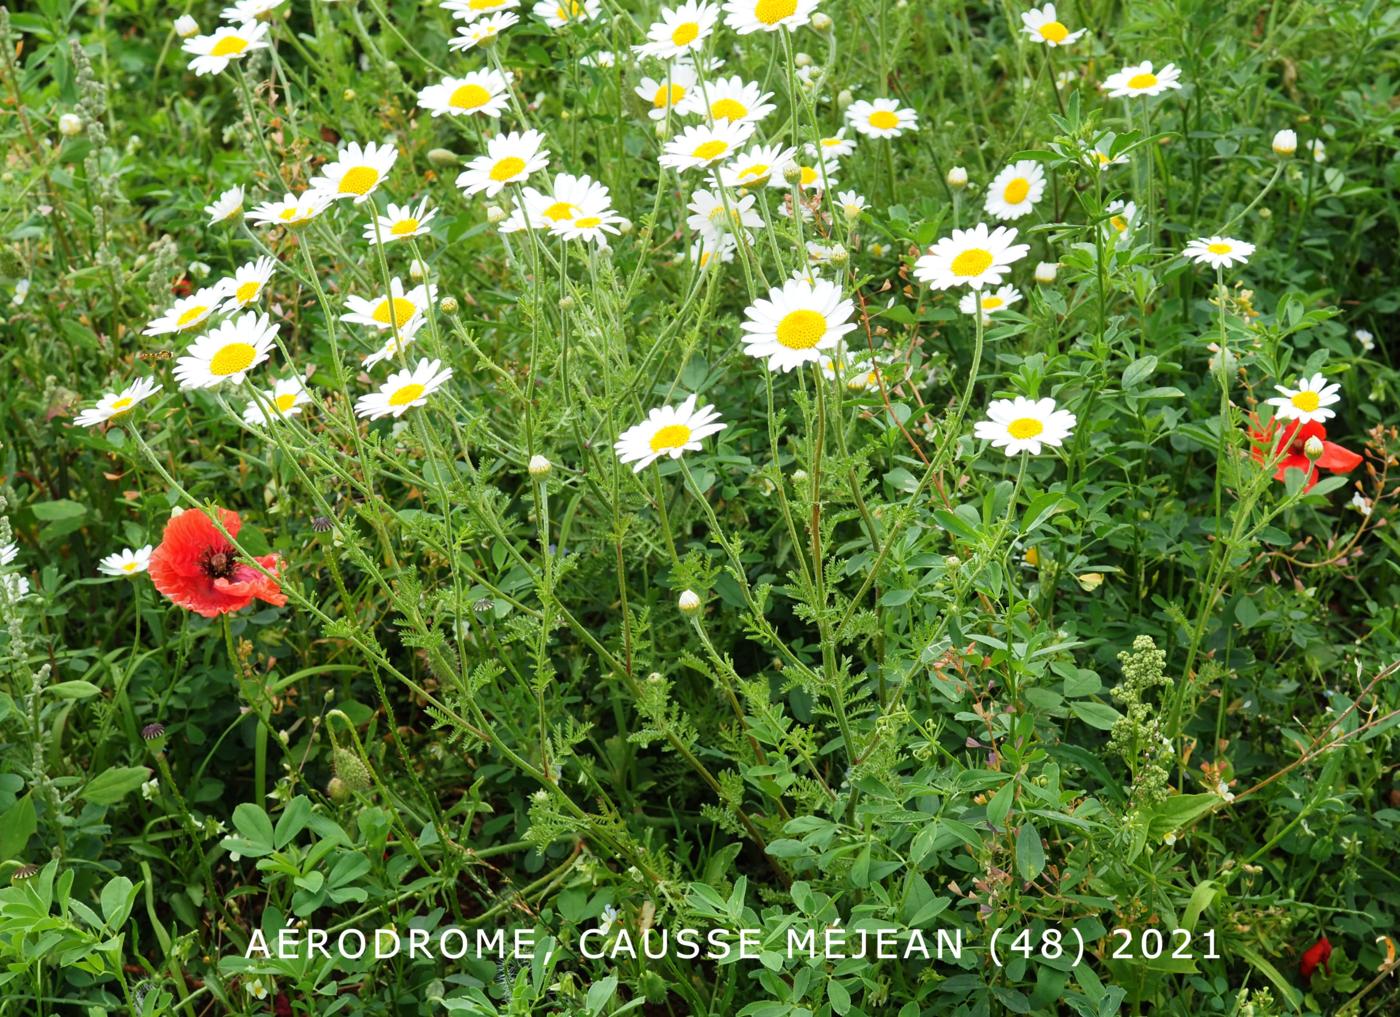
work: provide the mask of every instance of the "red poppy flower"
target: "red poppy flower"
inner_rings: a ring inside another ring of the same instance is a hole
[[[1332,946],[1324,934],[1316,943],[1304,952],[1300,961],[1300,973],[1305,980],[1309,980],[1318,966],[1322,966],[1326,974],[1330,975],[1330,958],[1332,951]]]
[[[1281,456],[1276,463],[1275,480],[1284,481],[1287,470],[1294,469],[1303,472],[1306,478],[1304,490],[1310,490],[1317,481],[1317,466],[1335,473],[1348,473],[1362,462],[1362,457],[1326,439],[1326,428],[1319,422],[1291,421],[1280,429],[1276,420],[1261,426],[1256,417],[1250,431],[1253,458],[1262,464]],[[1321,442],[1323,451],[1314,464],[1308,459],[1305,452],[1306,441],[1315,437]]]
[[[286,598],[277,582],[252,567],[237,560],[237,552],[208,516],[203,511],[191,510],[174,517],[166,525],[161,543],[151,554],[148,572],[156,589],[176,604],[209,618],[242,609],[256,598],[277,606],[284,605]],[[218,508],[223,528],[235,538],[242,524],[238,513]],[[279,565],[276,554],[255,558],[258,565],[275,574]]]

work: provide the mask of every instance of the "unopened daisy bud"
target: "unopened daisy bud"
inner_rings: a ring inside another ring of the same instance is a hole
[[[948,186],[956,190],[960,190],[966,187],[968,183],[968,174],[966,168],[959,166],[953,166],[948,172],[946,176],[946,181]]]
[[[458,302],[454,297],[448,296],[444,296],[438,305],[443,314],[450,315],[456,314],[459,308]]]
[[[558,306],[561,311],[568,311],[573,309],[575,305],[575,299],[570,295],[566,295],[559,298]]]
[[[371,784],[370,772],[356,753],[346,748],[335,748],[332,753],[332,766],[334,775],[339,778],[352,790],[367,790]]]
[[[1304,444],[1304,454],[1311,462],[1315,462],[1321,457],[1324,452],[1324,446],[1322,441],[1315,435],[1309,437]]]
[[[60,133],[68,137],[76,136],[82,132],[83,128],[82,120],[76,114],[70,113],[64,113],[59,117],[58,125]]]
[[[955,570],[959,568],[961,564],[961,561],[959,557],[955,555],[949,555],[945,557],[945,566],[950,570]]]
[[[1296,132],[1290,129],[1284,129],[1277,132],[1272,141],[1272,148],[1274,153],[1282,157],[1288,157],[1295,154],[1297,147],[1297,137]]]
[[[619,235],[624,236],[630,235],[634,225],[630,219],[623,218],[614,224]]]
[[[656,136],[660,139],[666,139],[668,135],[668,128],[664,119],[655,122],[654,129]]]
[[[678,599],[678,607],[681,612],[688,615],[693,614],[700,610],[702,602],[698,594],[691,590],[687,589],[681,593]]]
[[[783,177],[786,182],[790,184],[796,184],[800,182],[802,177],[802,167],[795,162],[789,162],[784,168],[783,173]]]
[[[552,464],[544,455],[536,454],[530,458],[527,468],[530,476],[537,479],[541,479],[549,475],[552,469]]]
[[[798,67],[805,67],[810,66],[813,62],[812,57],[808,54],[804,52],[797,52],[794,57],[794,64]]]
[[[441,167],[455,165],[458,161],[458,156],[453,152],[444,148],[433,148],[428,152],[427,157],[430,163],[436,166]]]
[[[195,18],[187,14],[183,14],[174,21],[174,29],[177,35],[182,38],[188,38],[199,33],[199,25]]]
[[[832,247],[828,254],[827,259],[830,263],[838,266],[846,264],[849,260],[849,254],[844,246],[837,244]]]
[[[836,102],[838,111],[843,111],[853,103],[854,99],[852,92],[848,89],[843,89],[838,94]]]
[[[410,262],[409,269],[409,273],[414,282],[420,282],[428,273],[428,266],[420,259],[414,259]]]
[[[1050,284],[1056,280],[1058,264],[1053,262],[1039,262],[1036,267],[1034,273],[1034,278],[1037,283],[1044,284]]]
[[[499,206],[493,205],[488,207],[487,212],[487,219],[489,223],[493,225],[498,224],[507,218],[507,212]]]
[[[824,33],[830,30],[832,26],[832,20],[827,14],[820,12],[812,14],[810,21],[811,26],[814,30]]]
[[[1272,218],[1272,211],[1267,205],[1257,210],[1256,214],[1261,218],[1266,220]]]

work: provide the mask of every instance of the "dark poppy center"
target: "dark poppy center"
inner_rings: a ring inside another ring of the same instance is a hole
[[[236,564],[236,559],[232,550],[227,548],[212,548],[204,552],[200,562],[201,570],[209,577],[215,579],[222,578],[227,579],[233,575]]]

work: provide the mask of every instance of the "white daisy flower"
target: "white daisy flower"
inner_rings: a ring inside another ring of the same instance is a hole
[[[1200,264],[1206,264],[1216,268],[1230,268],[1236,263],[1244,264],[1255,250],[1255,246],[1249,243],[1222,236],[1211,236],[1191,241],[1183,251],[1183,257]]]
[[[598,68],[611,68],[617,65],[617,56],[615,52],[606,50],[599,50],[585,55],[579,59],[579,63],[584,66]]]
[[[555,30],[563,29],[575,23],[596,20],[601,10],[601,0],[541,0],[533,6],[533,14]]]
[[[259,400],[251,401],[243,413],[243,420],[249,424],[265,426],[271,422],[300,414],[303,406],[311,401],[300,378],[289,378],[276,381],[272,389],[262,392]]]
[[[360,397],[355,404],[356,416],[373,420],[389,415],[399,417],[411,407],[426,405],[427,397],[452,378],[452,368],[443,368],[440,360],[421,359],[412,370],[403,370],[393,373],[378,391]]]
[[[219,284],[227,295],[224,303],[220,309],[224,313],[232,313],[242,309],[260,298],[277,265],[276,260],[268,256],[262,256],[255,260],[240,266],[232,277],[223,281]]]
[[[1145,61],[1137,65],[1130,65],[1108,77],[1100,87],[1112,97],[1156,96],[1169,89],[1181,89],[1180,70],[1170,63],[1154,72],[1152,61]]]
[[[232,6],[224,8],[220,16],[222,20],[237,24],[270,19],[273,14],[287,0],[237,0]]]
[[[663,9],[659,20],[651,25],[647,32],[647,43],[632,48],[639,54],[664,59],[671,59],[700,49],[711,34],[719,14],[719,9],[710,3],[698,3],[694,0],[686,0],[679,8]]]
[[[429,230],[428,223],[437,215],[437,210],[428,208],[428,199],[424,198],[416,206],[388,204],[386,213],[377,216],[377,228],[375,222],[366,223],[362,236],[370,243],[387,243],[427,234]]]
[[[83,411],[74,418],[74,423],[79,426],[92,427],[127,413],[136,405],[160,390],[161,386],[152,378],[138,378],[124,389],[118,392],[104,394],[95,406]]]
[[[397,358],[400,352],[406,349],[416,341],[417,334],[421,329],[424,319],[421,315],[410,319],[406,326],[401,327],[397,335],[390,333],[380,348],[361,358],[362,366],[368,369],[382,362]]]
[[[179,299],[161,315],[151,321],[142,334],[152,336],[189,331],[198,327],[216,311],[227,295],[224,282],[205,287],[190,295]]]
[[[837,194],[837,206],[848,221],[854,222],[863,214],[868,207],[868,201],[856,191],[848,189]]]
[[[834,349],[843,335],[858,327],[850,319],[855,313],[854,301],[843,297],[841,289],[829,280],[813,277],[790,279],[782,286],[771,289],[767,298],[758,298],[746,311],[746,320],[742,323],[744,352],[753,357],[767,360],[769,369],[787,372],[802,364],[819,362],[822,351]]]
[[[729,162],[721,166],[719,173],[721,182],[726,187],[741,187],[756,188],[775,181],[782,182],[785,169],[794,159],[796,152],[794,148],[785,148],[780,145],[755,144],[736,156]]]
[[[659,407],[650,411],[646,420],[624,431],[614,443],[615,452],[622,463],[632,463],[634,472],[639,472],[664,455],[677,460],[685,451],[701,451],[701,441],[725,428],[713,406],[696,407],[697,395],[691,394],[680,405]]]
[[[1109,214],[1104,223],[1105,236],[1116,241],[1120,237],[1126,239],[1130,238],[1134,227],[1137,210],[1135,202],[1129,201],[1116,200],[1109,203],[1105,210]]]
[[[111,576],[132,576],[147,571],[149,560],[154,547],[149,544],[139,548],[127,549],[104,556],[98,563],[98,570],[103,574]]]
[[[331,197],[321,192],[308,191],[299,196],[287,193],[282,199],[259,204],[247,213],[246,218],[259,226],[278,225],[293,228],[307,224],[328,207]]]
[[[985,322],[989,321],[992,315],[1007,308],[1021,299],[1021,294],[1014,286],[1004,285],[993,291],[985,290],[977,290],[964,294],[959,303],[959,309],[962,313],[970,315],[978,312],[979,306]]]
[[[590,187],[586,188],[578,204],[571,214],[555,219],[549,227],[551,234],[569,240],[578,240],[595,243],[600,247],[607,247],[607,234],[616,235],[620,232],[617,225],[624,219],[612,209],[609,189],[601,183],[595,183]]]
[[[1128,163],[1128,154],[1121,154],[1116,157],[1111,157],[1111,142],[1105,138],[1097,141],[1093,147],[1086,150],[1084,162],[1091,167],[1095,167],[1102,171],[1106,171],[1113,166]]]
[[[991,231],[984,223],[969,229],[955,229],[949,237],[942,238],[915,262],[915,275],[918,280],[940,290],[964,284],[976,289],[1000,284],[1013,263],[1025,257],[1030,245],[1014,243],[1018,232],[1013,227],[999,227]]]
[[[1055,5],[1049,2],[1041,8],[1022,13],[1023,31],[1030,36],[1032,42],[1052,47],[1067,46],[1079,39],[1085,33],[1083,28],[1070,33],[1066,26],[1058,20]]]
[[[897,100],[889,98],[878,98],[873,101],[859,100],[851,104],[846,110],[846,119],[857,132],[867,137],[881,139],[897,138],[906,131],[917,129],[917,115],[914,110],[901,106]]]
[[[703,88],[692,89],[679,108],[680,112],[700,115],[710,122],[719,121],[758,123],[777,107],[768,101],[773,93],[763,92],[757,83],[744,81],[742,77],[734,75],[707,83]]]
[[[346,303],[350,310],[340,316],[341,321],[368,326],[377,329],[405,329],[417,315],[426,315],[436,297],[436,287],[430,284],[420,284],[406,291],[400,277],[393,277],[390,281],[390,294],[372,299],[365,299],[352,294],[346,296]]]
[[[499,12],[477,19],[458,29],[456,36],[448,42],[448,47],[455,51],[462,52],[470,50],[483,43],[496,38],[502,32],[518,23],[520,18],[512,12]]]
[[[583,209],[607,208],[610,204],[610,193],[606,186],[586,175],[580,176],[564,173],[555,175],[550,191],[546,193],[529,186],[522,188],[523,208],[517,206],[499,228],[503,234],[525,229],[551,229],[558,224],[583,214]]]
[[[975,438],[989,440],[995,448],[1003,448],[1008,457],[1024,452],[1039,456],[1043,445],[1060,448],[1077,423],[1074,413],[1057,408],[1054,400],[1050,398],[1031,400],[1021,396],[1008,400],[994,400],[989,404],[987,414],[989,419],[977,422],[974,427]]]
[[[665,145],[660,161],[661,166],[681,171],[709,166],[732,157],[750,137],[754,129],[751,123],[724,122],[688,127]]]
[[[986,193],[985,208],[989,215],[1002,220],[1012,220],[1022,217],[1031,212],[1044,193],[1046,185],[1045,174],[1040,164],[1032,160],[1021,160],[1002,169],[993,180]]]
[[[674,63],[669,65],[667,73],[659,79],[644,76],[635,88],[635,93],[651,107],[647,115],[653,120],[660,121],[665,119],[671,110],[680,111],[680,105],[687,100],[695,86],[698,77],[694,68],[686,64]]]
[[[268,26],[260,21],[232,26],[222,26],[209,35],[199,35],[185,40],[182,44],[182,50],[193,55],[189,66],[198,76],[221,73],[232,60],[240,58],[250,51],[269,47],[266,38]]]
[[[480,18],[515,9],[519,6],[519,0],[445,0],[439,6],[451,14],[453,18],[470,22]]]
[[[473,158],[456,179],[456,185],[468,195],[483,193],[488,197],[494,197],[512,183],[522,182],[535,172],[545,169],[549,161],[549,154],[541,150],[546,137],[540,131],[530,130],[498,134],[487,142],[487,154]]]
[[[252,368],[267,360],[279,329],[266,314],[249,311],[234,319],[229,319],[196,340],[175,363],[174,374],[183,389],[215,387],[225,381],[240,385]]]
[[[826,160],[834,160],[842,158],[852,153],[855,149],[855,140],[846,138],[846,128],[842,127],[834,135],[822,138],[816,146],[811,145],[807,146],[809,154],[816,156],[819,151]]]
[[[1292,389],[1282,386],[1274,386],[1281,395],[1264,400],[1267,404],[1275,406],[1277,417],[1284,420],[1296,420],[1308,423],[1322,423],[1336,415],[1330,407],[1340,402],[1340,385],[1336,383],[1328,384],[1323,374],[1317,373],[1310,377],[1300,378],[1297,383],[1297,388]]]
[[[364,203],[390,172],[398,156],[396,145],[388,142],[378,144],[371,142],[363,146],[351,141],[338,155],[336,161],[322,167],[320,176],[311,182],[310,189],[331,199],[351,198],[356,205]]]
[[[448,77],[418,93],[418,106],[431,112],[434,117],[478,114],[497,118],[509,102],[509,83],[503,74],[493,69],[470,72],[462,77]]]
[[[752,193],[733,194],[727,197],[723,193],[697,188],[687,206],[692,214],[687,217],[687,225],[693,230],[713,240],[718,240],[721,235],[741,232],[748,238],[748,230],[763,228],[764,221],[755,208],[756,199]]]
[[[757,31],[775,32],[782,28],[795,29],[809,24],[818,0],[727,0],[724,6],[726,23],[738,34],[745,35]]]
[[[726,263],[733,262],[737,248],[737,239],[732,233],[724,233],[717,237],[702,232],[692,243],[689,250],[689,259],[703,270],[715,262]]]
[[[208,224],[213,225],[231,220],[239,216],[242,211],[244,196],[244,189],[240,186],[235,186],[222,192],[217,199],[203,209],[210,218]]]

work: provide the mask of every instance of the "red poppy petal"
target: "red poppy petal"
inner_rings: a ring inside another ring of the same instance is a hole
[[[1317,461],[1318,465],[1335,473],[1348,473],[1362,462],[1362,457],[1334,443],[1323,441],[1323,453]]]

